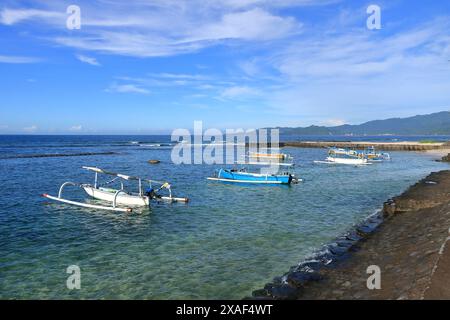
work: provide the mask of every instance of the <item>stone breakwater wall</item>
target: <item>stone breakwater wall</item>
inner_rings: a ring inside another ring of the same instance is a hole
[[[376,149],[390,151],[423,151],[439,149],[444,148],[444,143],[412,143],[408,142],[402,143],[388,143],[366,142],[344,142],[328,141],[324,142],[312,141],[306,141],[302,142],[286,142],[280,143],[281,146],[290,147],[313,148],[325,148],[332,147],[345,148],[358,149],[362,150],[368,147],[374,146]]]
[[[346,148],[362,150],[372,146],[379,150],[394,151],[422,151],[444,149],[449,148],[450,142],[431,143],[409,142],[386,142],[382,143],[378,142],[369,142],[371,141],[363,142],[339,141],[288,141],[284,142],[280,142],[278,145],[272,147],[289,147],[310,148],[327,148],[331,147]],[[271,143],[247,143],[246,146],[256,148],[272,148]]]

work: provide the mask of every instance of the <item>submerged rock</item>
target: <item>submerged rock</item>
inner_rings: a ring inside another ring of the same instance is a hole
[[[319,261],[310,261],[299,264],[296,271],[301,271],[306,272],[317,271],[323,268],[323,263]]]
[[[287,277],[287,282],[292,285],[296,287],[301,287],[308,283],[309,282],[315,281],[319,281],[323,279],[323,276],[316,272],[307,272],[297,271],[299,272],[294,272],[290,273]]]
[[[355,243],[363,239],[364,238],[355,231],[357,230],[353,230],[351,231],[345,235],[345,239],[355,242]]]
[[[277,285],[269,284],[270,285],[266,285],[268,293],[270,296],[276,299],[285,300],[296,299],[299,295],[299,289],[295,288],[288,284]]]
[[[265,289],[257,289],[259,290],[255,290],[252,292],[252,296],[255,297],[269,297],[268,291]]]

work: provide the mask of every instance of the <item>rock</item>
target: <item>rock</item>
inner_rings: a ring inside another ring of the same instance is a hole
[[[255,297],[268,297],[268,293],[267,290],[263,289],[257,289],[259,290],[255,290],[252,292],[252,296]]]
[[[337,239],[336,242],[337,246],[344,248],[346,248],[348,251],[355,243],[355,241],[353,241],[345,239]]]
[[[341,247],[336,244],[333,244],[328,246],[328,249],[333,255],[340,256],[348,252],[348,248],[344,247]]]
[[[450,162],[450,153],[446,156],[442,157],[441,161],[446,162]]]
[[[346,239],[352,241],[357,242],[363,239],[364,238],[360,235],[354,230],[350,232],[346,235],[345,236]]]
[[[283,282],[283,277],[278,277],[280,276],[276,277],[273,279],[273,283],[276,284],[282,284]]]
[[[396,205],[394,200],[392,199],[387,200],[389,201],[384,202],[383,207],[383,214],[385,217],[389,217],[395,214],[396,209]]]
[[[295,288],[287,284],[283,284],[281,285],[276,285],[269,288],[268,292],[270,296],[276,299],[284,300],[288,300],[295,299],[299,296],[299,291]]]
[[[358,227],[357,227],[356,231],[362,236],[364,237],[370,234],[374,229],[374,228],[369,225],[363,225]]]
[[[148,160],[148,163],[151,164],[159,164],[160,162],[160,160]]]
[[[304,272],[298,271],[300,272],[296,272],[290,273],[287,277],[287,282],[292,285],[296,287],[301,287],[305,285],[307,283],[313,281],[319,281],[323,279],[323,276],[316,272]]]
[[[351,287],[351,282],[349,281],[347,281],[343,283],[342,286],[342,287],[347,288]]]
[[[304,262],[299,265],[296,271],[300,271],[307,272],[316,271],[320,270],[323,266],[323,263],[322,263],[318,261],[311,261],[307,262]]]

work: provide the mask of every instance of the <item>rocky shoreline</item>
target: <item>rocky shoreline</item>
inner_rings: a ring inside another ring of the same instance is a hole
[[[285,275],[276,278],[262,289],[254,291],[250,299],[450,299],[450,240],[450,178],[450,171],[446,170],[431,174],[411,187],[401,195],[387,201],[384,205],[382,211],[370,217],[362,224],[354,227],[347,233],[325,247],[311,259],[291,268]],[[367,268],[374,265],[380,267],[381,289],[368,290],[367,285],[368,274]]]

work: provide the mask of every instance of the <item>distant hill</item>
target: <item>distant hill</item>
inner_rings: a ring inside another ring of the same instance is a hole
[[[330,127],[313,125],[308,127],[298,127],[294,128],[288,127],[278,127],[280,134],[287,135],[375,135],[383,135],[387,134],[398,135],[450,135],[450,111],[443,111],[441,112],[425,115],[418,115],[406,118],[393,118],[382,120],[377,120],[371,121],[358,125],[343,125]]]

